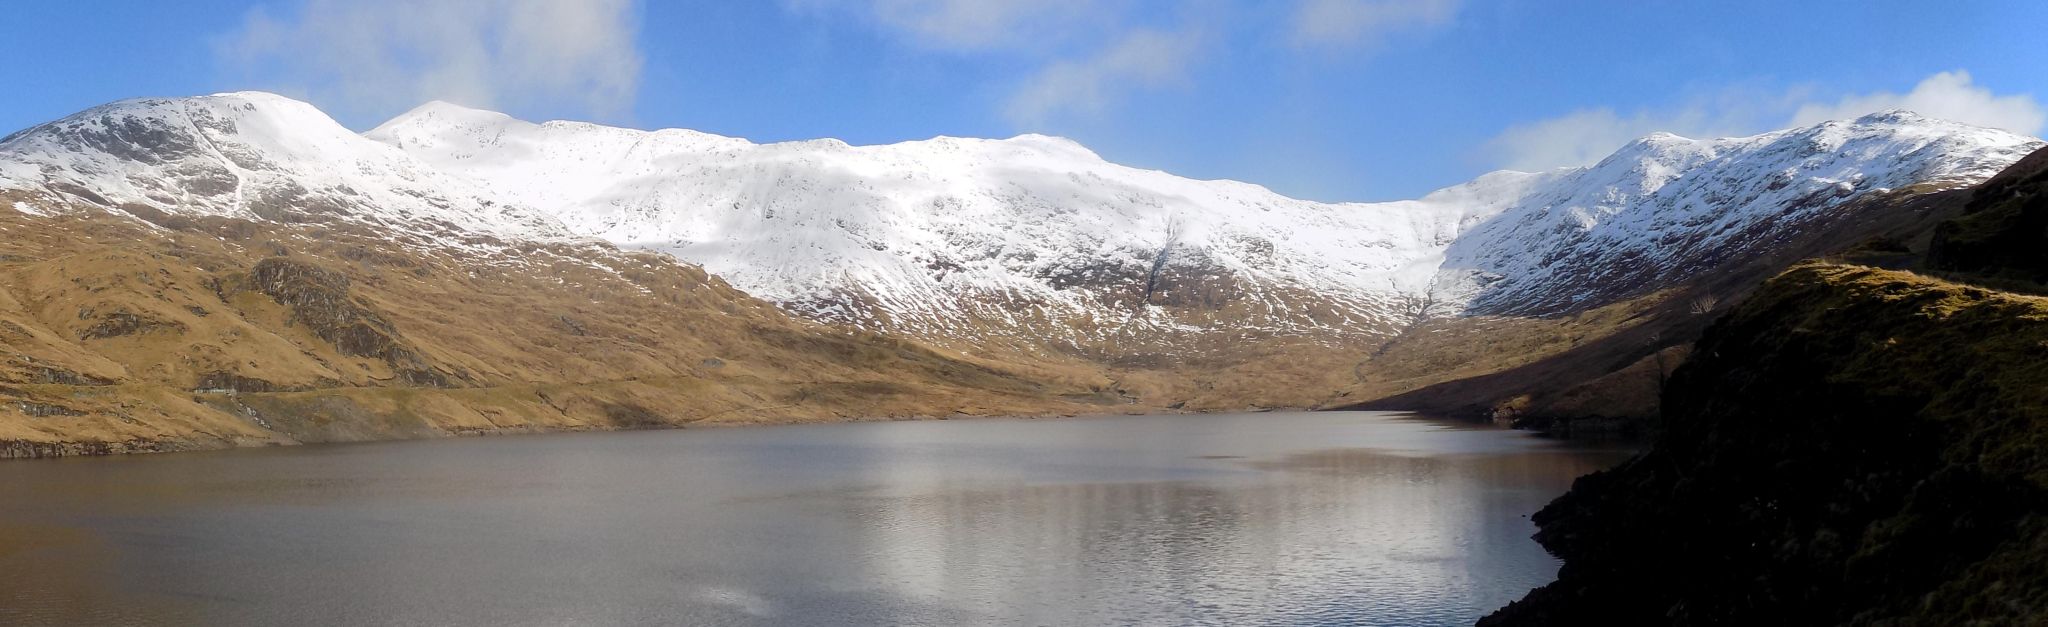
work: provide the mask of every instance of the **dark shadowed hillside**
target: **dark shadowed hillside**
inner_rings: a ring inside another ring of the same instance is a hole
[[[2048,149],[2036,152],[1980,186],[1961,217],[1943,224],[1935,234],[1927,265],[1934,270],[1974,276],[1984,280],[2048,283],[2048,228]]]
[[[1709,329],[1664,390],[1665,429],[1650,452],[1616,469],[1589,476],[1536,516],[1539,541],[1566,562],[1557,581],[1481,622],[1488,625],[1611,624],[2028,624],[2048,612],[2048,299],[1878,268],[1817,262],[1800,265],[1773,279]],[[1939,227],[1930,262],[1974,283],[2031,288],[2047,236],[2039,227],[2041,154],[1976,190],[1964,215]]]
[[[1481,623],[1491,625],[1604,624],[1958,624],[1976,620],[2015,625],[2048,609],[2048,413],[2048,301],[1871,268],[1810,263],[1774,279],[1741,308],[1711,328],[1667,391],[1668,428],[1649,453],[1618,468],[1582,478],[1572,491],[1538,514],[1539,541],[1566,561],[1559,579]]]

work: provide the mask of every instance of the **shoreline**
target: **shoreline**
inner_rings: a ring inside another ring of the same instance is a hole
[[[402,437],[307,441],[286,439],[246,441],[212,445],[218,441],[189,440],[63,441],[38,442],[14,439],[0,440],[0,464],[20,461],[181,453],[418,441],[593,433],[650,432],[713,429],[835,425],[892,422],[1011,420],[1025,421],[1103,418],[1121,416],[1184,416],[1262,413],[1298,413],[1337,411],[1393,411],[1389,410],[1370,410],[1260,407],[1256,408],[1193,411],[1168,409],[1128,412],[1037,413],[999,414],[899,415],[748,421],[687,422],[672,424],[618,426],[608,425],[587,425],[556,427],[538,426],[507,427],[491,429],[464,429]]]

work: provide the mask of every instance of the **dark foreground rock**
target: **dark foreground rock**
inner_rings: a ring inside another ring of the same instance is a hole
[[[1536,516],[1539,542],[1566,561],[1558,580],[1480,622],[1484,625],[1808,625],[2035,624],[2048,618],[2048,301],[1872,268],[1814,263],[1798,266],[1773,280],[1705,333],[1690,360],[1673,375],[1664,398],[1666,427],[1649,453],[1614,469],[1589,476]]]

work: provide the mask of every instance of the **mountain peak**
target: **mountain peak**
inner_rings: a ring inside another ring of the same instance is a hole
[[[1890,124],[1911,124],[1920,125],[1936,123],[1961,124],[1926,116],[1909,110],[1895,108],[1868,114],[1857,118],[1852,122],[1857,125]]]
[[[1034,133],[1024,133],[1006,140],[1010,143],[1037,147],[1054,152],[1062,152],[1082,156],[1091,159],[1100,159],[1099,155],[1078,141],[1066,137]]]
[[[379,126],[380,129],[397,125],[498,123],[519,121],[509,115],[494,111],[461,105],[441,100],[431,100],[392,118]]]
[[[237,91],[221,92],[208,95],[191,97],[195,99],[209,99],[278,105],[306,107],[313,107],[311,103],[272,92],[256,90],[241,90]],[[172,98],[173,101],[181,98]]]
[[[1905,109],[1889,109],[1849,119],[1829,121],[1806,127],[1787,130],[1779,133],[1811,133],[1822,132],[1826,129],[1844,129],[1855,135],[1877,135],[1902,138],[1918,138],[1923,140],[2008,147],[2026,144],[2039,143],[2039,139],[2000,129],[1928,115]]]
[[[132,130],[158,124],[193,126],[223,120],[250,122],[270,121],[279,126],[296,127],[298,131],[319,133],[348,132],[340,124],[309,103],[268,92],[242,91],[189,97],[125,99],[90,108],[58,120],[28,128],[8,136],[4,142],[32,139],[37,136],[49,139],[95,132],[119,132],[112,126],[125,126]]]
[[[76,166],[86,165],[78,159],[90,160],[116,159],[87,169],[104,174],[119,171],[127,164],[159,165],[192,158],[222,159],[255,169],[259,154],[339,151],[336,157],[348,157],[361,148],[358,136],[309,103],[266,92],[248,91],[176,98],[140,98],[112,102],[16,133],[0,142],[0,160],[14,163],[64,161]]]
[[[526,123],[504,113],[464,106],[441,100],[432,100],[394,117],[365,133],[366,137],[390,143],[399,138],[437,135],[449,132],[482,132]]]
[[[266,92],[233,92],[194,97],[132,99],[110,103],[17,133],[0,143],[0,188],[23,190],[54,208],[92,206],[113,210],[140,204],[160,211],[285,221],[350,222],[417,234],[422,240],[452,242],[479,235],[556,239],[568,236],[556,223],[522,208],[488,202],[484,194],[398,150],[353,132],[308,103]]]

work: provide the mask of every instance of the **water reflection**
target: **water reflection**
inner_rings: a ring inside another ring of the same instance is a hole
[[[1529,543],[1526,515],[1562,485],[1599,467],[1599,460],[1542,453],[1415,456],[1345,450],[1301,454],[1247,465],[1276,472],[1226,481],[1060,484],[952,491],[913,497],[872,497],[849,502],[849,513],[869,535],[875,573],[906,597],[944,601],[977,611],[977,619],[1043,624],[1207,624],[1296,623],[1463,624],[1547,579],[1555,566]],[[1143,581],[1141,587],[1103,584]]]
[[[1516,433],[1452,428],[1385,415],[1356,413],[873,424],[683,432],[542,436],[0,465],[0,622],[99,624],[193,623],[689,624],[1463,624],[1550,579],[1556,564],[1531,541],[1527,516],[1580,475],[1618,460],[1616,451],[1566,449]]]

